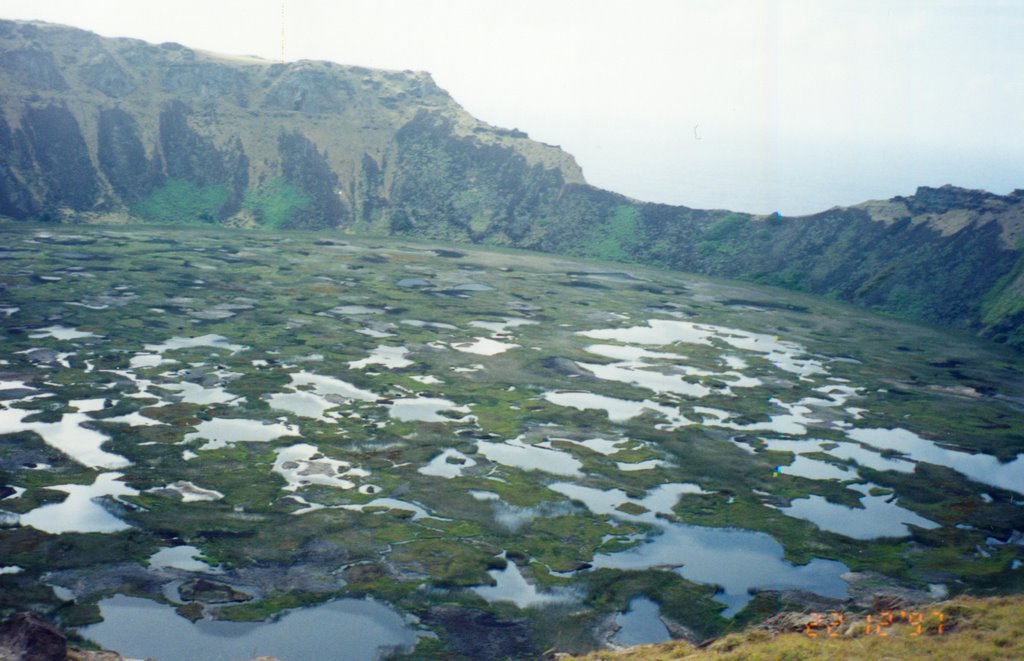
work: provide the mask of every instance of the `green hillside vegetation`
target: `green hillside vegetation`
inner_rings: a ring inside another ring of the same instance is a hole
[[[246,192],[243,204],[244,208],[252,213],[257,222],[262,226],[274,229],[283,228],[294,215],[300,210],[306,208],[312,201],[310,197],[297,187],[288,183],[280,178],[275,178],[265,186],[257,189],[251,189]]]
[[[142,218],[162,223],[214,223],[217,219],[218,211],[228,199],[229,191],[222,186],[202,186],[186,180],[176,179],[169,179],[144,199],[132,206],[131,211]]]

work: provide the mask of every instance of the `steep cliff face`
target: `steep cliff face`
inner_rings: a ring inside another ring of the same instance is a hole
[[[573,158],[558,148],[530,140],[523,132],[492,127],[471,117],[424,73],[384,71],[309,61],[287,64],[203,53],[175,44],[150,45],[136,40],[103,38],[80,30],[48,24],[0,21],[0,217],[52,220],[129,219],[404,234],[458,241],[490,243],[627,262],[631,261],[794,288],[973,332],[1024,348],[1024,192],[1001,196],[949,187],[920,189],[912,196],[836,209],[803,218],[771,217],[643,203],[588,186]]]
[[[318,228],[363,224],[385,229],[408,222],[408,212],[393,220],[391,210],[419,203],[406,200],[416,184],[403,183],[399,165],[409,160],[400,139],[404,128],[426,122],[445,127],[438,139],[455,140],[491,154],[491,160],[522,163],[522,177],[536,170],[558,184],[583,181],[574,159],[558,149],[530,141],[524,134],[492,127],[470,117],[424,73],[382,71],[317,62],[275,63],[253,58],[228,58],[194,51],[176,44],[151,45],[128,39],[105,39],[80,30],[47,24],[0,21],[0,214],[16,218],[69,218],[86,213],[128,212],[141,218],[169,222],[220,222]]]

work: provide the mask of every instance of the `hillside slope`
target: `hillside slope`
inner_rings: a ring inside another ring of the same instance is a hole
[[[671,659],[687,659],[691,661],[762,661],[816,659],[898,659],[902,660],[961,659],[1020,659],[1024,653],[1024,616],[1024,600],[1019,596],[982,598],[964,597],[920,608],[920,613],[901,611],[905,616],[874,613],[871,621],[865,614],[845,618],[840,627],[816,626],[816,618],[787,612],[741,633],[734,633],[699,647],[683,641],[633,647],[616,651],[599,651],[583,657],[571,657],[581,661],[659,661]],[[776,625],[782,620],[792,625],[785,629]]]
[[[493,127],[471,117],[424,73],[384,71],[319,62],[280,63],[198,52],[177,44],[152,45],[130,39],[107,39],[76,29],[40,23],[0,21],[0,217],[73,221],[131,219],[403,234],[455,241],[517,246],[543,251],[646,264],[785,286],[971,332],[1024,348],[1024,192],[1003,196],[949,187],[919,189],[915,195],[789,219],[643,203],[587,185],[574,158],[557,148],[530,140],[523,132]]]

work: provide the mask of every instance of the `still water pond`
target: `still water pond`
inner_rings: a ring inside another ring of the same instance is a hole
[[[650,491],[644,499],[627,500],[625,492],[615,489],[605,491],[565,482],[548,485],[552,489],[583,503],[592,512],[611,515],[621,519],[643,522],[661,528],[660,533],[639,545],[618,553],[594,555],[592,565],[596,569],[645,570],[655,568],[671,568],[689,581],[719,586],[715,599],[727,606],[722,614],[729,618],[743,608],[752,598],[751,590],[801,590],[829,597],[842,598],[847,597],[847,585],[840,576],[850,570],[840,562],[815,557],[806,565],[795,565],[785,560],[783,547],[773,538],[765,533],[731,528],[711,528],[670,522],[657,517],[657,513],[669,513],[680,497],[686,494],[706,493],[699,486],[691,484],[667,484]],[[644,508],[644,513],[632,514],[618,509],[621,502],[632,502]]]
[[[283,661],[358,661],[375,659],[397,649],[408,650],[415,644],[417,635],[399,613],[380,603],[371,600],[339,599],[314,607],[289,612],[271,622],[235,622],[202,620],[193,624],[176,614],[172,607],[139,598],[118,595],[98,602],[105,621],[79,629],[80,633],[104,647],[134,658],[155,658],[161,661],[234,661],[262,656],[273,656]]]
[[[660,608],[655,602],[643,597],[638,597],[630,600],[627,611],[616,616],[616,624],[620,627],[610,641],[617,646],[626,647],[664,642],[671,639],[670,633],[660,618]]]

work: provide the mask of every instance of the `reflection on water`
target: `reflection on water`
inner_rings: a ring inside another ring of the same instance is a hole
[[[656,603],[644,597],[636,597],[630,601],[626,612],[616,615],[616,622],[620,628],[610,640],[616,646],[625,647],[664,642],[671,639],[670,633],[660,618],[660,608]]]
[[[457,350],[462,352],[488,356],[496,355],[517,347],[520,345],[514,343],[502,342],[486,337],[475,337],[473,342],[460,342],[452,343],[451,346]]]
[[[493,334],[489,337],[475,337],[473,342],[457,342],[450,345],[458,351],[480,355],[491,356],[503,353],[520,345],[510,342],[498,341],[508,339],[508,330],[512,328],[537,323],[532,321],[520,318],[505,317],[503,321],[473,321],[468,325],[490,331]]]
[[[649,510],[640,514],[625,513],[617,507],[628,500],[621,490],[602,490],[566,483],[556,483],[548,487],[585,504],[593,512],[657,526],[661,532],[644,543],[621,552],[594,555],[593,567],[632,570],[669,567],[690,581],[720,586],[720,591],[715,598],[728,606],[723,615],[730,616],[739,611],[750,599],[750,589],[797,589],[841,599],[847,595],[847,584],[839,577],[849,569],[843,564],[832,560],[814,559],[806,565],[795,565],[783,560],[783,547],[768,534],[737,529],[710,528],[673,523],[657,518],[656,513],[668,513],[683,494],[704,492],[698,486],[690,484],[662,485],[635,502]]]
[[[503,321],[473,321],[469,322],[470,326],[488,330],[495,334],[502,334],[507,333],[510,328],[536,324],[537,322],[521,318],[513,317],[505,317]]]
[[[720,591],[714,598],[728,606],[723,615],[732,616],[749,602],[751,589],[797,589],[835,598],[846,598],[848,585],[839,577],[849,570],[843,563],[815,558],[805,565],[794,565],[784,560],[782,546],[767,534],[735,529],[721,529],[662,523],[662,533],[645,543],[620,553],[595,555],[593,567],[640,570],[658,567],[675,567],[674,571],[690,581],[719,586]]]
[[[460,476],[464,470],[476,466],[476,461],[468,457],[454,448],[447,448],[427,464],[417,469],[420,474],[450,479]]]
[[[198,559],[202,552],[198,548],[188,545],[178,546],[162,548],[147,559],[149,566],[153,568],[172,568],[186,571],[210,573],[217,573],[221,571]]]
[[[292,413],[299,416],[317,419],[324,422],[330,422],[332,418],[325,413],[338,406],[339,398],[347,400],[352,399],[363,401],[375,401],[378,397],[375,393],[361,389],[346,381],[337,378],[303,371],[290,374],[292,392],[268,394],[264,396],[272,408]]]
[[[138,495],[139,492],[119,480],[123,474],[112,472],[98,475],[92,485],[69,484],[51,486],[46,488],[67,493],[67,498],[61,503],[44,505],[21,515],[21,524],[54,534],[67,532],[96,533],[109,533],[127,529],[131,526],[113,515],[102,506],[98,499],[108,496]]]
[[[469,414],[469,408],[465,406],[458,406],[448,399],[423,397],[421,398],[408,398],[395,400],[391,405],[389,413],[391,417],[401,421],[442,422],[451,422],[451,418],[441,415],[441,411],[451,411],[456,413]]]
[[[160,388],[175,392],[181,397],[183,402],[204,405],[227,403],[239,399],[239,397],[228,392],[222,386],[206,387],[199,384],[190,382],[158,384]]]
[[[408,353],[407,347],[401,346],[386,346],[382,345],[375,348],[368,357],[360,360],[352,361],[348,363],[349,368],[354,369],[364,369],[370,365],[381,365],[390,369],[395,369],[405,367],[413,364],[413,362],[405,357]]]
[[[259,420],[228,418],[214,418],[200,422],[196,427],[196,431],[188,434],[183,438],[185,442],[198,439],[206,439],[207,443],[200,447],[201,450],[211,450],[226,447],[229,443],[240,442],[267,442],[282,437],[299,435],[298,428],[282,423],[269,423]]]
[[[180,496],[182,502],[191,502],[214,501],[223,499],[224,495],[222,493],[215,490],[199,487],[190,481],[178,480],[163,487],[164,490],[176,493]],[[159,486],[155,489],[149,491],[160,491]]]
[[[613,363],[604,365],[584,362],[576,362],[580,367],[590,372],[599,379],[630,384],[642,387],[657,393],[672,393],[697,398],[704,397],[712,392],[710,388],[699,383],[694,383],[686,380],[686,375],[665,373],[653,370],[643,363]]]
[[[899,459],[883,457],[880,453],[862,446],[856,443],[814,439],[760,439],[766,443],[768,449],[773,451],[790,452],[797,454],[824,453],[836,458],[855,461],[858,465],[881,471],[893,471],[907,473],[913,472],[915,463]],[[737,440],[738,446],[749,452],[755,452],[750,446]]]
[[[95,420],[86,413],[102,408],[104,400],[74,400],[69,403],[79,411],[75,413],[65,413],[59,422],[23,422],[36,411],[8,408],[0,408],[0,434],[30,431],[38,433],[46,443],[81,464],[91,468],[121,468],[131,464],[125,457],[102,450],[101,446],[109,440],[106,435],[81,425]]]
[[[341,305],[330,310],[331,313],[346,315],[373,315],[382,314],[386,311],[384,309],[371,307],[360,305]]]
[[[349,462],[326,457],[316,446],[306,443],[278,449],[273,471],[285,479],[288,483],[283,489],[290,492],[295,492],[300,488],[312,485],[319,485],[347,490],[355,487],[355,483],[346,477],[369,477],[369,472],[360,468],[354,468]]]
[[[324,415],[326,411],[338,405],[327,400],[323,396],[313,392],[299,391],[288,393],[276,393],[266,396],[266,400],[272,409],[289,412],[298,416],[311,418],[330,423],[330,418]]]
[[[244,345],[230,343],[224,336],[213,334],[208,334],[201,336],[189,338],[179,337],[173,337],[160,344],[148,344],[144,347],[146,351],[160,354],[166,351],[191,348],[206,347],[230,350],[233,353],[247,349]]]
[[[165,364],[169,364],[178,362],[172,359],[167,359],[158,353],[140,353],[130,358],[129,365],[130,369],[139,369],[155,367]]]
[[[526,581],[517,565],[513,562],[508,562],[506,568],[499,570],[492,570],[488,572],[496,581],[495,586],[478,586],[471,590],[491,603],[505,601],[510,602],[521,608],[535,607],[555,603],[562,603],[572,600],[572,596],[564,591],[558,592],[541,592],[533,585]]]
[[[731,393],[730,387],[750,388],[762,384],[759,379],[746,376],[739,372],[733,371],[719,373],[679,363],[686,358],[678,354],[649,351],[640,347],[599,344],[585,347],[587,352],[620,361],[605,365],[577,362],[579,366],[589,371],[600,379],[632,384],[660,393],[671,393],[698,398],[711,394],[712,388],[686,379],[697,377],[709,378],[724,383],[727,387],[722,393]]]
[[[589,338],[607,340],[616,340],[624,343],[659,346],[671,345],[678,342],[703,345],[711,345],[714,339],[738,349],[761,354],[779,369],[805,377],[826,372],[820,362],[809,358],[801,358],[807,353],[803,347],[793,342],[781,340],[776,337],[725,327],[678,320],[650,319],[647,326],[582,331],[578,334]]]
[[[48,338],[52,338],[60,340],[70,340],[86,338],[97,337],[94,333],[82,331],[57,325],[31,331],[29,337],[35,339]],[[11,312],[6,315],[10,316]]]
[[[897,505],[890,494],[870,496],[871,484],[860,484],[849,487],[865,494],[861,499],[862,508],[853,508],[833,503],[818,495],[793,500],[789,507],[779,508],[786,515],[810,521],[822,529],[855,539],[873,539],[883,537],[904,537],[910,534],[908,524],[932,530],[940,525]]]
[[[571,483],[559,482],[548,485],[550,489],[581,502],[593,513],[602,514],[658,525],[662,521],[656,518],[656,514],[670,514],[682,495],[689,494],[710,494],[696,484],[688,483],[662,484],[650,490],[644,498],[630,499],[622,489],[603,490]],[[627,502],[642,507],[647,512],[638,514],[623,512],[619,507]]]
[[[845,433],[854,440],[882,449],[895,450],[909,456],[912,460],[948,467],[975,481],[1024,494],[1024,454],[1018,455],[1014,460],[1003,463],[993,456],[979,453],[975,454],[946,449],[907,430],[906,429],[851,429]]]
[[[304,371],[290,374],[293,388],[311,386],[314,392],[321,395],[336,395],[348,399],[355,399],[363,401],[375,401],[378,397],[375,393],[361,389],[348,382],[337,378]]]
[[[416,632],[406,625],[399,613],[373,600],[339,599],[314,607],[289,612],[270,622],[235,622],[202,620],[194,624],[176,614],[172,607],[143,599],[118,595],[98,602],[105,621],[79,629],[81,634],[104,647],[134,658],[155,658],[161,661],[232,661],[270,655],[284,661],[364,661],[378,658],[391,649],[409,650],[416,641]]]
[[[695,424],[680,413],[678,409],[648,400],[639,401],[627,400],[593,393],[577,391],[554,391],[544,393],[544,399],[559,406],[570,407],[580,410],[604,410],[611,422],[624,422],[640,415],[646,411],[650,411],[661,415],[667,419],[671,428]]]
[[[526,470],[538,470],[557,475],[568,476],[582,476],[580,470],[582,463],[570,454],[556,450],[529,444],[520,437],[503,442],[477,441],[478,452],[494,462]]]
[[[629,472],[652,470],[661,467],[665,467],[671,465],[667,462],[659,459],[653,459],[634,463],[624,462],[617,462],[617,467],[620,471]]]
[[[363,504],[335,506],[340,509],[355,511],[394,510],[410,512],[413,520],[425,518],[433,518],[441,520],[449,520],[442,517],[432,515],[420,505],[406,501],[390,498],[378,498]]]
[[[844,481],[855,480],[859,477],[856,471],[818,460],[808,458],[797,454],[792,464],[780,466],[778,469],[780,473],[815,480],[837,480]]]

